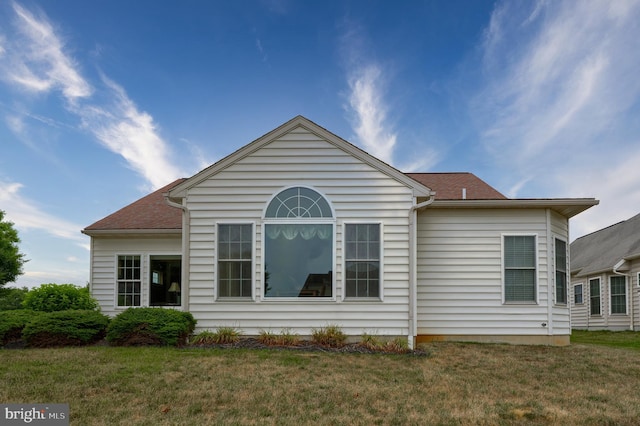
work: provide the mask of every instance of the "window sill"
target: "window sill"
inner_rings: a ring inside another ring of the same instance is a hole
[[[503,302],[503,305],[515,306],[530,305],[535,306],[540,305],[535,301],[507,301]]]
[[[368,297],[370,298],[363,297],[359,298],[355,297],[348,297],[343,299],[344,304],[345,303],[381,303],[384,301],[383,300],[377,297]]]

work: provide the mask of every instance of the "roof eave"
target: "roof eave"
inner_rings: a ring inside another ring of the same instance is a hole
[[[510,199],[472,200],[436,200],[432,203],[431,208],[467,208],[486,209],[491,208],[506,209],[537,208],[551,209],[564,216],[570,218],[598,204],[598,200],[591,198],[571,198],[569,199]]]
[[[166,229],[99,229],[95,230],[89,229],[83,229],[81,232],[86,235],[93,237],[105,237],[110,236],[114,237],[123,236],[129,237],[140,236],[174,236],[182,234],[182,229],[178,228],[170,228]]]

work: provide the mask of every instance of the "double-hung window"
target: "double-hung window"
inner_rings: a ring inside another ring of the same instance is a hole
[[[590,314],[593,316],[597,316],[601,315],[601,299],[600,278],[589,279],[590,301]]]
[[[122,307],[141,306],[141,255],[119,255],[117,259],[117,306]]]
[[[578,284],[574,286],[574,305],[583,304],[583,284]]]
[[[627,312],[626,276],[610,276],[610,306],[611,314],[626,314]]]
[[[567,304],[567,251],[566,242],[556,238],[555,241],[555,276],[556,304]]]
[[[218,298],[224,298],[234,297],[237,298],[251,298],[252,292],[253,224],[218,224],[218,261],[217,265],[218,269],[217,273],[218,281]]]
[[[376,298],[380,297],[380,224],[345,224],[345,258],[346,280],[346,298]]]
[[[504,298],[505,302],[513,302],[536,303],[536,282],[537,278],[536,261],[536,235],[504,235],[503,240],[504,290]]]

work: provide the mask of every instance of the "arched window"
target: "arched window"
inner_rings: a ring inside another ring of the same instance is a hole
[[[292,187],[281,191],[271,200],[265,212],[264,298],[333,297],[333,276],[334,254],[333,250],[334,232],[333,214],[329,202],[320,194],[312,189],[304,187]]]
[[[265,215],[266,218],[329,218],[333,217],[330,206],[326,199],[317,192],[309,188],[301,187],[293,187],[284,190],[275,196],[267,208]]]

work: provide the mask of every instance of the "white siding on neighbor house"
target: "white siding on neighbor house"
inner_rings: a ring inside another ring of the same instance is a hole
[[[141,255],[141,261],[142,295],[141,306],[149,306],[149,282],[148,267],[149,255],[181,254],[181,242],[180,235],[173,237],[140,237],[122,238],[92,237],[92,257],[93,261],[90,282],[92,296],[97,299],[104,314],[113,316],[127,308],[115,306],[116,293],[117,261],[117,255]]]
[[[190,256],[188,309],[198,321],[197,329],[214,329],[221,326],[239,327],[247,335],[257,334],[262,330],[280,331],[285,328],[302,335],[309,335],[312,329],[331,324],[340,325],[347,334],[359,335],[365,332],[383,335],[408,335],[409,279],[409,246],[408,213],[413,201],[411,189],[306,130],[297,128],[223,169],[188,190],[186,204],[190,213],[189,242]],[[335,283],[333,300],[302,298],[294,300],[263,299],[263,214],[268,202],[285,187],[307,186],[324,195],[335,211],[334,250],[336,256],[333,274]],[[383,245],[382,273],[383,296],[381,301],[343,301],[343,224],[352,222],[381,224]],[[254,227],[254,300],[238,301],[216,299],[216,227],[217,223],[252,223]]]
[[[549,274],[552,263],[548,261],[548,246],[550,237],[549,220],[555,233],[561,234],[564,227],[558,218],[550,219],[545,209],[450,209],[426,208],[418,214],[417,295],[418,335],[549,335],[554,325],[550,313],[548,306],[549,298],[553,296]],[[502,236],[512,234],[537,235],[537,304],[503,304],[502,257]],[[555,334],[564,334],[565,323],[561,321],[559,330],[553,330]]]
[[[588,322],[589,301],[588,280],[577,280],[570,283],[570,297],[569,301],[571,305],[571,329],[586,329]],[[582,285],[583,302],[580,304],[575,304],[575,286],[579,284]]]
[[[632,263],[630,271],[625,271],[627,283],[627,314],[611,314],[611,308],[610,277],[617,275],[610,273],[612,272],[585,277],[572,277],[572,288],[577,283],[584,282],[585,296],[585,301],[584,305],[572,305],[572,328],[577,329],[602,330],[604,329],[615,331],[628,330],[632,329],[636,330],[640,330],[640,320],[637,318],[640,313],[640,302],[637,273],[640,269],[640,265]],[[601,315],[591,315],[590,308],[590,291],[589,280],[600,278],[601,288]]]

